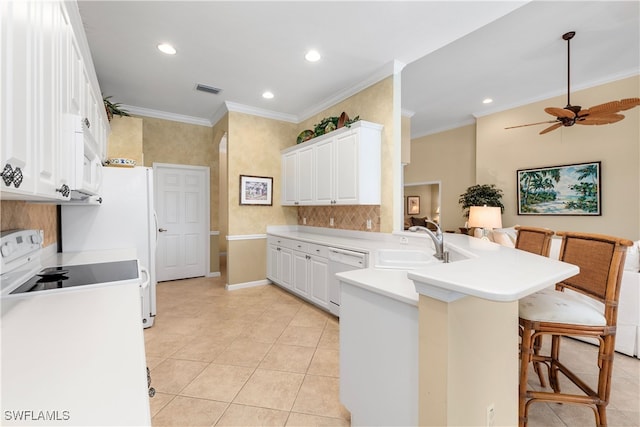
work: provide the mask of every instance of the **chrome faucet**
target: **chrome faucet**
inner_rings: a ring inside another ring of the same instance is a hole
[[[425,220],[426,222],[431,224],[436,227],[436,233],[423,226],[415,226],[409,227],[408,231],[416,232],[419,230],[425,231],[430,237],[433,241],[435,249],[434,257],[440,260],[445,260],[444,241],[443,234],[438,224],[430,220]]]

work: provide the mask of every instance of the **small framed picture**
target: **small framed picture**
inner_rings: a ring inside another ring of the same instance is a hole
[[[410,215],[416,215],[420,213],[420,197],[418,196],[407,196],[407,214]]]
[[[240,175],[240,205],[259,205],[272,206],[272,197],[273,177],[264,177]]]

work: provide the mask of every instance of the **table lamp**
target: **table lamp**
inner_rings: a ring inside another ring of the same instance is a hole
[[[489,240],[487,231],[490,229],[502,227],[501,216],[501,207],[490,207],[486,206],[471,206],[469,209],[469,216],[468,227],[482,228],[482,240]]]

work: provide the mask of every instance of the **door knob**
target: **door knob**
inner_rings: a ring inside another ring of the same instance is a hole
[[[163,228],[159,228],[158,231],[161,232],[165,232],[169,230]]]

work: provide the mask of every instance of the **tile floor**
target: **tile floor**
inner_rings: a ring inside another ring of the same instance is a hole
[[[158,426],[349,426],[350,413],[339,402],[338,356],[339,326],[336,318],[273,286],[262,286],[229,292],[224,289],[225,277],[217,278],[201,278],[160,283],[157,287],[158,314],[154,327],[145,330],[146,353],[156,394],[151,400],[152,424]],[[616,354],[611,401],[608,414],[610,426],[640,426],[640,360]],[[596,425],[591,412],[583,407],[540,403],[531,407],[529,427]],[[584,355],[594,346],[569,340],[562,350],[575,365],[586,365]],[[535,376],[531,376],[533,387],[538,383]]]

